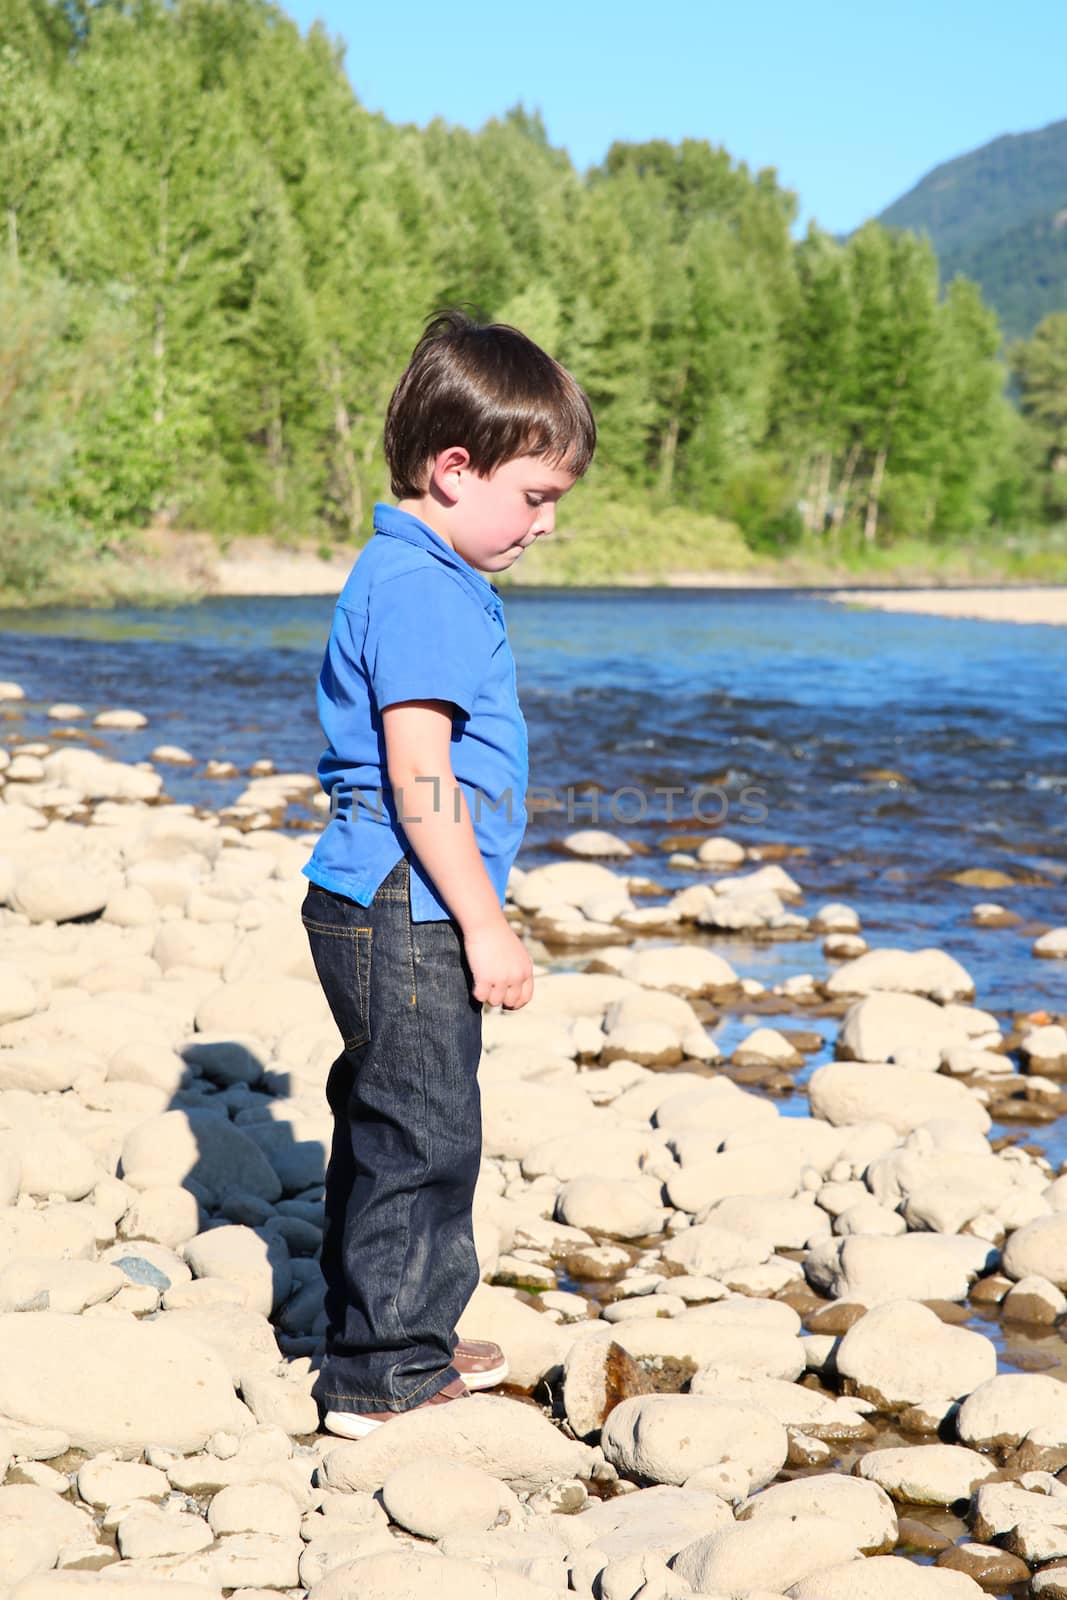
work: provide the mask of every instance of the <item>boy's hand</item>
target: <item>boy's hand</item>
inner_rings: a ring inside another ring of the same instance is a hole
[[[522,942],[502,917],[499,922],[464,933],[464,948],[473,979],[473,994],[475,999],[490,1005],[501,1005],[504,1009],[518,1010],[532,998],[534,982],[531,958]]]

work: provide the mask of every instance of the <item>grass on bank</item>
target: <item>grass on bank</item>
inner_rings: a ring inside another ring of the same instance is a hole
[[[982,533],[962,544],[903,538],[886,547],[845,547],[835,559],[813,539],[805,542],[783,562],[784,567],[795,568],[798,582],[823,583],[827,574],[838,573],[845,583],[861,587],[866,584],[911,587],[947,585],[1046,584],[1067,584],[1067,523],[1036,531]]]
[[[664,582],[673,574],[717,572],[743,578],[774,570],[751,550],[734,522],[672,506],[661,511],[640,504],[585,497],[561,508],[555,534],[531,547],[511,571],[501,575],[497,586],[556,585],[567,586],[604,584],[637,579],[651,583]]]
[[[184,541],[182,554],[162,551],[158,534],[151,530],[131,532],[110,544],[62,526],[40,522],[35,526],[0,515],[0,609],[18,610],[50,606],[107,607],[122,605],[156,607],[178,604],[204,592],[210,581],[210,563],[203,560],[200,540],[192,560]]]
[[[807,534],[776,547],[766,544],[752,548],[735,522],[674,507],[659,511],[645,505],[587,499],[565,508],[555,536],[532,547],[509,574],[500,575],[499,586],[556,585],[570,586],[638,582],[654,585],[717,574],[730,581],[790,585],[921,585],[1067,582],[1067,523],[1035,532],[980,534],[963,544],[902,537],[887,545],[868,546],[847,530],[839,540]]]

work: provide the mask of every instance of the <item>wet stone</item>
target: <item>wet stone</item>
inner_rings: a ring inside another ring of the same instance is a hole
[[[1056,1323],[1067,1311],[1067,1296],[1047,1279],[1038,1275],[1030,1275],[1019,1280],[1005,1297],[1002,1303],[1002,1313],[1005,1318],[1018,1322],[1050,1326]]]
[[[964,1573],[991,1593],[1000,1594],[1003,1589],[1028,1580],[1030,1568],[1022,1559],[992,1545],[968,1542],[945,1548],[936,1558],[936,1566]]]
[[[634,1257],[632,1252],[620,1246],[604,1245],[587,1247],[567,1254],[564,1265],[568,1276],[574,1280],[609,1281],[615,1279],[630,1266]]]
[[[1050,1123],[1056,1121],[1061,1114],[1062,1108],[1058,1102],[1064,1097],[1057,1096],[1057,1104],[1041,1104],[1025,1094],[1004,1099],[998,1099],[990,1105],[990,1115],[997,1122],[1024,1121],[1028,1123]]]
[[[1022,922],[1022,918],[996,902],[982,902],[972,906],[971,919],[976,926],[990,928],[1001,928],[1017,926]]]
[[[777,1091],[788,1092],[792,1087],[792,1079],[788,1073],[780,1067],[752,1062],[732,1062],[725,1071],[725,1075],[739,1086],[761,1088],[771,1092]]]
[[[917,1518],[900,1517],[898,1527],[898,1542],[900,1547],[925,1554],[935,1554],[953,1548],[952,1542],[948,1537]]]
[[[1002,1274],[996,1273],[979,1279],[971,1287],[968,1297],[973,1304],[1000,1304],[1013,1287],[1013,1280]]]
[[[824,1046],[826,1041],[820,1033],[814,1031],[798,1030],[789,1030],[784,1035],[797,1050],[807,1054],[818,1053]]]
[[[804,1280],[800,1279],[790,1285],[777,1296],[781,1301],[791,1306],[802,1319],[806,1319],[815,1313],[828,1306],[828,1302],[811,1290]],[[673,1283],[670,1289],[674,1290]]]
[[[833,1451],[828,1443],[802,1432],[789,1430],[787,1467],[816,1467],[828,1464],[833,1456]]]
[[[1025,1472],[1040,1471],[1057,1474],[1067,1467],[1067,1443],[1043,1437],[1041,1429],[1034,1429],[1015,1450],[1007,1453],[1004,1460],[1004,1469],[1016,1476]]]
[[[567,1419],[577,1437],[587,1439],[597,1434],[616,1405],[651,1388],[649,1380],[626,1350],[613,1341],[583,1340],[572,1346],[565,1361],[562,1397]]]
[[[647,1384],[648,1392],[659,1394],[677,1394],[687,1389],[698,1367],[696,1362],[682,1358],[654,1357],[639,1361],[637,1365],[642,1372]]]
[[[920,1436],[941,1435],[953,1408],[951,1403],[947,1401],[914,1404],[905,1408],[899,1413],[897,1420],[903,1433]]]
[[[841,1301],[825,1305],[805,1318],[807,1329],[813,1333],[843,1335],[857,1322],[862,1318],[868,1308],[860,1304]]]
[[[1032,1577],[1030,1592],[1034,1600],[1067,1600],[1067,1562],[1055,1562],[1038,1569]]]
[[[934,1312],[943,1323],[950,1325],[967,1325],[970,1320],[970,1314],[965,1305],[961,1305],[954,1302],[936,1299],[925,1299],[921,1303]]]

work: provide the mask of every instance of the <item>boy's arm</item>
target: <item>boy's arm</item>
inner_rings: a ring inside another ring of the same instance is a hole
[[[526,1004],[534,991],[530,956],[506,920],[482,860],[465,795],[455,779],[450,760],[452,712],[448,702],[427,700],[396,703],[382,711],[388,777],[402,826],[416,856],[461,929],[476,999],[515,1010]]]

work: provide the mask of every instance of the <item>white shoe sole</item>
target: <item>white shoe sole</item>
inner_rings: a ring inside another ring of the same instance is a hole
[[[365,1438],[382,1426],[382,1422],[359,1413],[330,1411],[324,1415],[324,1428],[339,1437],[354,1440]],[[496,1387],[509,1376],[509,1365],[506,1358],[495,1367],[481,1373],[465,1375],[463,1380],[468,1390],[472,1391]]]
[[[324,1426],[326,1430],[340,1437],[352,1440],[358,1440],[366,1437],[380,1427],[383,1423],[357,1413],[330,1411],[324,1415]]]
[[[479,1390],[494,1387],[505,1381],[509,1374],[509,1366],[505,1357],[496,1367],[480,1373],[460,1374],[468,1390]]]

